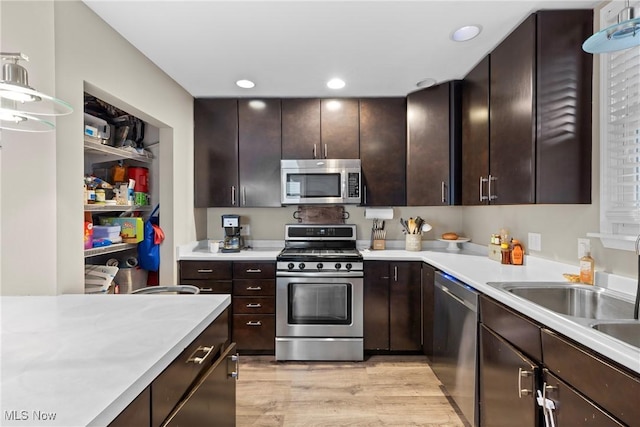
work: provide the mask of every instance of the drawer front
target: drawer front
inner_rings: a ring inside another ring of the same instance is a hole
[[[275,351],[275,315],[260,315],[234,314],[233,319],[233,339],[236,343],[239,350],[266,350]]]
[[[546,392],[547,398],[553,401],[556,408],[553,412],[554,416],[554,425],[561,426],[621,427],[624,425],[617,421],[589,400],[545,369],[544,372],[544,382],[547,387]]]
[[[209,326],[153,381],[151,386],[152,412],[152,426],[158,426],[163,422],[195,379],[209,368],[222,347],[229,343],[229,328],[230,314],[228,308]],[[214,347],[209,353],[204,347]],[[203,358],[199,360],[194,358]]]
[[[234,280],[233,285],[233,296],[275,296],[275,280],[271,279],[256,279],[254,280]]]
[[[233,279],[251,279],[256,278],[275,279],[275,270],[276,266],[275,262],[243,262],[237,261],[233,263]]]
[[[275,314],[275,297],[233,297],[233,314]]]
[[[480,299],[480,314],[481,322],[504,338],[536,362],[541,363],[542,359],[542,352],[540,327],[531,321],[514,312],[500,304],[483,295]]]
[[[232,294],[232,280],[221,280],[217,281],[213,280],[181,280],[180,284],[187,285],[192,285],[197,287],[200,289],[200,293],[205,294]]]
[[[205,279],[232,280],[232,263],[228,261],[180,261],[180,277],[181,281],[185,279]]]
[[[545,329],[542,333],[542,341],[545,366],[555,375],[569,384],[617,418],[628,425],[636,425],[640,417],[640,408],[637,398],[629,398],[633,396],[640,396],[640,379],[629,374],[606,361],[586,351],[553,332]]]

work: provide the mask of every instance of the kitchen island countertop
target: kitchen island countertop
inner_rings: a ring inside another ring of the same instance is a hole
[[[399,261],[422,261],[450,275],[540,323],[582,344],[639,374],[640,374],[640,349],[613,338],[587,326],[574,322],[568,318],[550,311],[489,284],[493,282],[531,282],[542,281],[565,282],[562,273],[578,273],[578,266],[526,255],[524,266],[504,265],[488,258],[486,247],[465,242],[460,251],[450,251],[445,249],[446,245],[438,242],[423,241],[423,251],[407,251],[403,249],[372,250],[361,249],[364,260]],[[275,260],[279,251],[260,249],[261,245],[256,245],[256,249],[233,254],[222,254],[208,253],[194,245],[184,247],[178,253],[178,260]],[[627,295],[631,301],[635,296],[635,280],[619,276],[596,272],[596,284]],[[403,247],[405,242],[388,242],[387,247]],[[358,242],[360,247],[368,242]]]
[[[107,425],[141,392],[214,320],[230,305],[230,295],[63,295],[59,296],[5,296],[0,298],[1,318],[1,425],[29,425],[66,426]]]

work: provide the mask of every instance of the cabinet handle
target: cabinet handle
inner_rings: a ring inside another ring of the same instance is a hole
[[[397,282],[398,280],[398,267],[396,266],[394,266],[394,281]]]
[[[316,159],[317,157],[316,149],[316,145],[314,142],[313,149],[313,159]]]
[[[325,159],[328,158],[328,149],[327,144],[324,144],[324,157]]]
[[[211,269],[198,269],[197,272],[200,273],[211,273],[214,271]]]
[[[235,192],[236,194],[236,190],[235,186],[231,186],[231,205],[234,206],[235,206],[236,202],[236,197]]]
[[[260,326],[262,325],[261,321],[250,321],[245,324],[248,326]]]
[[[365,206],[367,203],[367,187],[365,184],[363,187],[364,204]]]
[[[446,199],[445,192],[446,185],[444,181],[442,181],[441,184],[441,201],[444,205],[446,203]]]
[[[213,289],[211,288],[201,288],[200,291],[203,292],[213,292]]]
[[[202,364],[206,359],[212,352],[214,350],[215,346],[199,346],[192,354],[187,360],[186,363],[190,363]],[[204,350],[205,354],[201,357],[195,357],[196,352],[197,353]]]
[[[242,187],[242,206],[246,206],[246,187]]]
[[[489,174],[488,181],[488,200],[490,201],[494,200],[498,198],[497,195],[493,195],[491,189],[491,182],[497,180],[497,177],[490,175]]]
[[[228,376],[237,380],[239,379],[239,358],[240,360],[239,354],[234,354],[228,357],[230,358],[231,362],[234,362],[234,366],[235,370],[233,370],[230,372],[228,372]]]
[[[248,269],[247,268],[246,273],[260,273],[263,271],[260,269]]]
[[[259,286],[254,286],[256,287],[250,286],[246,288],[246,290],[251,291],[259,291],[263,289]]]
[[[533,394],[533,390],[527,389],[523,389],[522,386],[522,377],[529,377],[534,373],[531,371],[523,370],[522,368],[518,368],[518,394],[520,399],[524,396],[531,395]]]
[[[259,303],[250,303],[245,305],[247,306],[245,307],[250,308],[260,308],[263,306]]]
[[[486,179],[481,176],[480,175],[479,188],[480,196],[479,201],[482,202],[489,199],[487,196],[484,196],[483,191],[483,183],[488,181],[488,179]]]

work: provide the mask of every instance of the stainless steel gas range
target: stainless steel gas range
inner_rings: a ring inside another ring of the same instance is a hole
[[[285,247],[277,258],[276,285],[276,331],[275,354],[276,360],[363,360],[363,257],[356,248],[356,226],[340,224],[334,225],[317,225],[291,224],[285,226]]]

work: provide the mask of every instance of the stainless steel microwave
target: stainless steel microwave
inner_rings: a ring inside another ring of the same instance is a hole
[[[308,160],[281,160],[281,201],[282,205],[293,204],[361,204],[361,163],[359,159],[310,159]]]

